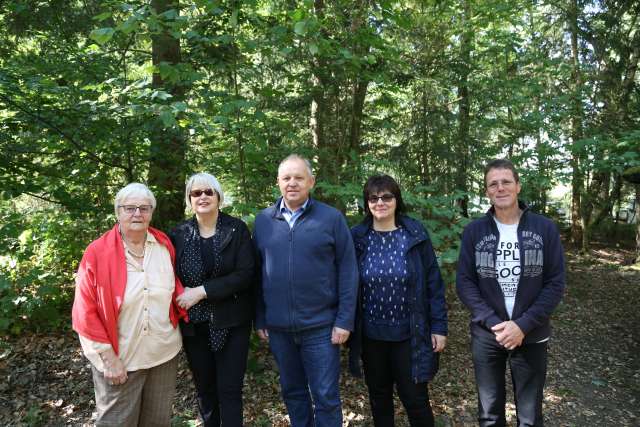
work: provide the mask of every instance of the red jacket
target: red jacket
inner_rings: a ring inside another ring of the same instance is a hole
[[[76,289],[72,313],[72,328],[81,335],[94,341],[111,344],[116,354],[118,354],[118,316],[124,297],[127,280],[127,270],[122,239],[117,223],[112,229],[93,242],[87,247],[79,267],[76,279]],[[187,318],[186,311],[178,306],[176,302],[176,296],[182,293],[184,289],[176,275],[175,280],[175,288],[170,309],[168,314],[175,329],[180,318]],[[175,251],[168,237],[162,232],[149,226],[148,231],[155,237],[157,241],[168,249],[173,264],[175,264]]]

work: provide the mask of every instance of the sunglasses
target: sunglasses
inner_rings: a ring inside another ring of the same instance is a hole
[[[214,195],[215,193],[213,189],[207,189],[205,190],[194,190],[189,193],[191,197],[196,198],[200,197],[203,194],[210,197]]]
[[[390,193],[386,193],[380,196],[372,195],[371,194],[368,198],[368,202],[372,204],[376,204],[381,199],[384,203],[388,203],[394,199],[396,199],[394,195]]]

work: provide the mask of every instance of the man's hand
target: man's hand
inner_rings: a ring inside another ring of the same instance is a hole
[[[521,345],[525,335],[515,322],[510,320],[495,325],[492,329],[496,337],[497,342],[508,350],[512,350]]]
[[[266,329],[257,329],[256,332],[260,339],[264,342],[268,342],[269,341],[269,337],[268,330]]]
[[[331,341],[332,344],[337,345],[345,343],[349,337],[350,333],[350,331],[337,327],[333,327]]]
[[[203,286],[193,288],[185,287],[183,293],[177,296],[176,300],[179,306],[184,309],[187,310],[200,301],[206,298],[206,292]]]
[[[434,352],[439,352],[443,351],[446,345],[447,337],[442,335],[435,334],[431,334],[432,346]]]
[[[100,354],[104,366],[104,370],[103,374],[106,381],[112,385],[118,385],[123,384],[128,380],[126,368],[121,360],[115,353],[112,348],[106,351]]]

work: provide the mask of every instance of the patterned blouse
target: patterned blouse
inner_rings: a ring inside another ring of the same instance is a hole
[[[410,338],[409,288],[409,275],[407,261],[408,242],[409,234],[404,228],[400,227],[392,231],[376,231],[372,229],[368,232],[367,239],[368,248],[360,266],[360,275],[363,286],[363,295],[362,302],[364,335],[372,339],[387,341],[400,341]]]

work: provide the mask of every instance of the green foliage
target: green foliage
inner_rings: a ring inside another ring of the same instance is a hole
[[[309,156],[319,179],[315,195],[343,210],[352,224],[362,218],[361,187],[369,173],[383,170],[399,179],[412,213],[427,226],[450,284],[463,220],[459,214],[462,199],[472,205],[483,197],[482,166],[489,158],[510,156],[521,170],[524,197],[540,213],[557,210],[548,197],[555,185],[582,181],[585,206],[606,213],[612,198],[627,199],[636,188],[615,180],[640,163],[640,100],[637,89],[637,31],[632,31],[639,14],[630,1],[615,5],[600,1],[577,2],[577,67],[571,52],[569,16],[564,7],[550,3],[498,0],[486,3],[463,0],[294,2],[278,0],[226,2],[204,0],[180,1],[180,8],[157,12],[148,3],[98,0],[33,2],[8,0],[0,13],[0,113],[0,332],[56,327],[69,308],[74,272],[84,247],[112,225],[111,202],[116,191],[130,181],[146,182],[157,173],[156,159],[175,158],[186,166],[168,181],[179,184],[191,172],[209,171],[219,178],[231,203],[225,209],[252,224],[256,212],[274,201],[278,194],[275,185],[277,162],[293,151]],[[152,47],[160,34],[180,43],[181,61],[153,63]],[[184,140],[184,160],[174,145],[158,146],[158,140]],[[156,196],[179,197],[174,187],[156,186]]]
[[[7,202],[2,203],[2,218],[0,230],[0,334],[7,333],[18,334],[25,330],[45,330],[60,327],[68,321],[67,315],[73,293],[73,276],[85,245],[82,239],[89,239],[93,232],[90,228],[93,224],[89,221],[84,223],[55,207],[47,204],[28,205],[29,200],[22,198],[21,202],[11,207]]]
[[[449,285],[453,285],[455,280],[455,267],[458,257],[460,237],[463,227],[468,223],[467,219],[460,217],[459,212],[454,203],[460,194],[438,196],[433,188],[419,185],[402,189],[403,198],[408,210],[408,215],[421,221],[426,228],[429,234],[438,258],[445,282]],[[342,205],[346,207],[346,214],[349,223],[352,227],[364,219],[364,209],[362,197],[363,183],[357,182],[342,183],[341,185],[333,185],[325,183],[320,183],[316,186],[322,190],[322,195],[332,200],[340,200]]]
[[[461,194],[438,195],[432,187],[418,186],[412,190],[403,192],[403,198],[407,206],[410,215],[422,221],[429,233],[433,245],[437,255],[442,274],[446,284],[451,286],[455,285],[455,271],[460,245],[460,238],[463,228],[470,221],[461,216],[455,202]]]

